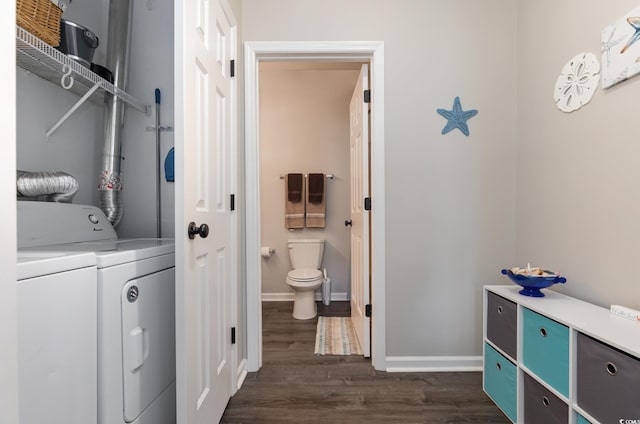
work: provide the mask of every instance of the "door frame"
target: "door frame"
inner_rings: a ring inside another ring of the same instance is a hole
[[[371,267],[372,339],[371,358],[373,367],[377,370],[386,370],[385,267],[385,190],[384,107],[384,42],[304,42],[245,42],[244,47],[245,95],[245,191],[246,197],[245,234],[247,337],[247,371],[256,372],[262,365],[262,318],[261,289],[262,283],[260,255],[260,225],[259,136],[258,77],[259,63],[263,61],[289,60],[370,62],[371,109],[370,194],[372,200],[371,221]]]
[[[0,266],[3,271],[3,278],[0,282],[0,340],[4,346],[0,349],[0,409],[2,417],[8,422],[18,422],[18,362],[17,303],[16,230],[17,226],[16,215],[16,97],[15,8],[12,2],[0,5],[0,51],[4,59],[0,65],[0,74],[4,91],[0,102],[3,112],[0,116],[0,125],[3,129],[4,137],[7,141],[4,146],[4,156],[0,161],[0,196],[4,205],[0,230],[3,235],[3,241],[0,245]]]

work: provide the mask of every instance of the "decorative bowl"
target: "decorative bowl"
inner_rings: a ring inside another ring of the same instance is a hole
[[[532,297],[542,297],[546,296],[539,290],[545,288],[557,283],[562,284],[566,282],[566,278],[558,275],[544,275],[540,276],[536,275],[531,275],[517,274],[508,269],[502,269],[501,273],[508,276],[513,282],[523,287],[523,289],[519,291],[520,294]],[[552,272],[544,270],[547,274],[553,274]]]

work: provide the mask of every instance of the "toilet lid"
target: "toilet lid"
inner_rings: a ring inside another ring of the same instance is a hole
[[[303,281],[314,280],[322,276],[322,272],[317,269],[313,269],[307,268],[309,269],[298,269],[289,271],[288,277],[294,280]]]

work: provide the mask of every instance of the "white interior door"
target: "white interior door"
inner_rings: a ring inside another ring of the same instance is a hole
[[[350,192],[351,232],[351,309],[352,321],[362,350],[365,357],[370,357],[371,352],[370,333],[370,318],[365,315],[365,306],[370,303],[369,234],[369,212],[364,210],[364,199],[369,196],[369,170],[368,119],[369,103],[364,100],[364,92],[368,89],[368,65],[363,64],[350,103],[350,158],[351,188]]]
[[[175,47],[176,109],[176,251],[177,277],[176,281],[177,407],[178,422],[186,424],[214,423],[220,420],[232,392],[231,319],[232,265],[235,253],[232,245],[230,199],[231,172],[235,172],[235,165],[231,163],[231,117],[235,112],[231,106],[231,78],[230,73],[231,47],[235,42],[234,19],[226,0],[183,0],[176,2],[176,42]],[[194,225],[193,238],[188,237],[188,226],[192,221]]]

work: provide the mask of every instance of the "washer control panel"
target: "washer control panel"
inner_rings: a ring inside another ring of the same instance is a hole
[[[118,239],[117,233],[100,208],[90,205],[86,205],[62,203],[29,201],[18,201],[17,209],[18,233],[18,247],[22,248],[57,244]]]

